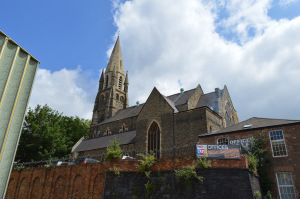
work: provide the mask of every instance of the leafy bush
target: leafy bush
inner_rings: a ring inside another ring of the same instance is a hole
[[[146,192],[145,194],[146,198],[150,198],[149,197],[153,192],[156,188],[156,186],[154,182],[153,181],[149,181],[145,184],[145,188]]]
[[[261,199],[261,195],[260,191],[255,191],[254,194],[255,199]]]
[[[111,142],[109,147],[107,147],[107,151],[106,158],[108,160],[117,159],[121,159],[122,157],[122,151],[119,145],[119,141],[118,141],[115,136],[114,138],[115,139]]]
[[[195,169],[196,165],[197,164],[193,164],[195,165],[185,166],[180,169],[175,170],[175,174],[178,179],[184,182],[189,185],[195,180],[199,180],[199,181],[203,182],[203,178],[202,176],[198,176]]]
[[[257,173],[257,168],[258,160],[256,156],[250,152],[248,156],[247,154],[248,160],[249,169],[255,173],[256,175]]]
[[[265,199],[273,199],[270,191],[269,190],[264,198]]]
[[[146,155],[142,154],[140,154],[136,155],[142,158],[138,160],[139,162],[138,168],[137,166],[139,172],[141,172],[145,173],[145,174],[149,179],[150,175],[151,171],[150,172],[150,167],[155,163],[156,159],[153,153],[147,153]]]
[[[115,172],[113,173],[118,176],[120,175],[120,171],[119,168],[118,168],[115,166],[111,167],[113,168],[109,168],[109,171]]]
[[[198,165],[200,165],[200,167],[206,168],[210,168],[211,166],[211,160],[207,160],[207,158],[205,157],[198,159]]]
[[[268,143],[265,139],[265,133],[263,130],[262,133],[257,137],[253,138],[249,145],[249,152],[250,152],[248,157],[249,159],[249,169],[254,168],[256,164],[257,173],[259,176],[259,180],[262,187],[262,191],[263,193],[267,193],[272,187],[272,180],[268,177],[269,171],[269,166],[271,162],[270,159],[270,154],[266,151],[267,143]],[[255,156],[253,157],[250,156]]]

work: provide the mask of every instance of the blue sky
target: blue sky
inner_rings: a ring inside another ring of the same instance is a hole
[[[107,57],[106,52],[112,41],[112,37],[117,29],[114,25],[112,3],[109,1],[98,1],[94,0],[88,1],[76,0],[58,1],[60,0],[44,1],[33,0],[25,1],[19,0],[17,4],[16,1],[3,1],[1,7],[6,9],[2,9],[0,13],[1,21],[1,30],[3,31],[40,61],[40,67],[54,71],[60,70],[61,68],[72,69],[76,69],[79,65],[93,71],[102,66],[106,65]]]
[[[88,0],[44,1],[31,0],[25,1],[1,1],[0,29],[41,62],[39,67],[30,103],[33,107],[37,104],[45,104],[67,115],[76,115],[90,119],[97,89],[100,72],[107,64],[109,54],[119,30],[125,70],[129,70],[129,82],[130,104],[134,105],[136,101],[144,102],[155,85],[163,95],[170,95],[178,92],[182,86],[185,90],[193,89],[200,83],[205,93],[213,92],[216,87],[222,88],[227,85],[234,105],[242,121],[254,116],[261,117],[293,119],[300,119],[299,101],[300,95],[295,91],[299,90],[300,60],[299,56],[300,50],[300,0],[277,1],[265,0],[237,0],[233,1],[217,0],[213,1],[203,0],[161,1],[157,0],[105,1]]]

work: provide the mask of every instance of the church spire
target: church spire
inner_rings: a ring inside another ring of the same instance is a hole
[[[124,75],[124,71],[122,57],[121,49],[119,35],[112,51],[109,61],[106,68],[105,74],[106,74],[113,71],[114,67],[117,67],[117,71],[123,73]]]
[[[102,91],[103,90],[104,80],[104,69],[102,69],[102,70],[99,82],[99,91]]]

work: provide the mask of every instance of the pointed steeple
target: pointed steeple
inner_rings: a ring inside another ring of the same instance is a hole
[[[121,49],[119,35],[112,51],[109,61],[106,68],[105,74],[106,74],[113,71],[114,67],[117,67],[117,71],[124,74],[123,62],[122,57]]]
[[[102,69],[101,78],[100,76],[99,85],[99,91],[102,91],[103,90],[104,80],[104,69]]]
[[[93,114],[93,124],[96,124],[113,116],[118,110],[126,108],[129,106],[128,97],[128,87],[129,83],[128,78],[128,73],[126,73],[126,78],[124,72],[122,56],[120,44],[120,40],[119,36],[118,36],[105,71],[103,69],[99,82],[99,88],[95,103]],[[90,134],[93,134],[92,130]]]

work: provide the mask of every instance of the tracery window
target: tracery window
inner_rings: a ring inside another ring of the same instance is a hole
[[[122,101],[123,103],[124,98],[122,95],[120,98],[121,103]]]
[[[108,93],[106,93],[105,96],[105,100],[109,99],[108,98]]]
[[[101,95],[100,97],[100,101],[104,101],[104,95]]]
[[[148,152],[152,151],[155,154],[156,158],[160,158],[160,130],[158,124],[155,122],[153,122],[150,127],[148,133]]]

